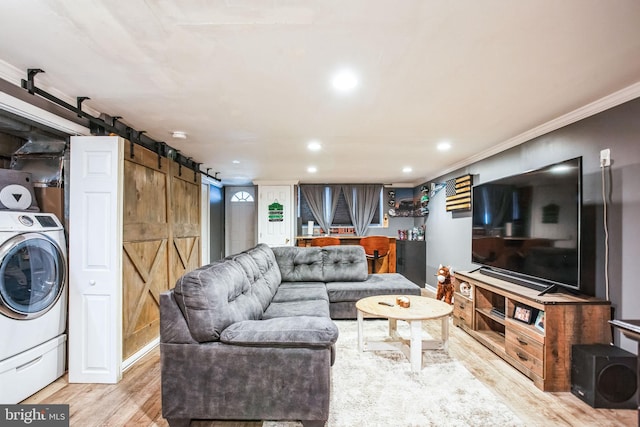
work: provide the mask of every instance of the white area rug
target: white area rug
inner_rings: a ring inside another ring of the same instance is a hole
[[[412,372],[409,362],[401,352],[381,351],[360,353],[357,349],[357,321],[336,321],[340,331],[337,347],[337,358],[333,368],[333,378],[330,417],[326,427],[411,427],[444,426],[524,426],[523,422],[519,419],[489,390],[460,363],[453,359],[444,350],[430,350],[425,353],[422,372]],[[365,337],[383,339],[387,336],[388,324],[387,320],[368,320],[364,322]],[[302,425],[294,422],[265,422],[263,427],[292,427]],[[409,336],[408,326],[403,322],[398,322],[398,329],[403,336]]]

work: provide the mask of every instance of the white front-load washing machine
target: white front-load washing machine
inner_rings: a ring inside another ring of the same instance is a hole
[[[54,214],[10,211],[0,211],[0,404],[13,404],[22,401],[63,375],[66,363],[67,268],[66,244],[62,225]]]

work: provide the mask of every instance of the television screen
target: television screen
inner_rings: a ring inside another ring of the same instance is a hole
[[[539,289],[558,285],[576,290],[580,290],[580,243],[581,195],[581,158],[576,158],[524,173],[473,186],[472,262],[483,265],[481,272],[505,275],[524,285]]]

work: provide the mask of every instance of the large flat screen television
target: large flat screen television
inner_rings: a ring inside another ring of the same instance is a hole
[[[575,158],[538,169],[476,185],[472,189],[473,222],[472,233],[472,262],[481,265],[479,272],[546,292],[562,289],[577,292],[581,291],[581,243],[582,175],[581,158]]]

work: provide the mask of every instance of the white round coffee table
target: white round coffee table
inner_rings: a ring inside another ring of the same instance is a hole
[[[448,320],[453,310],[452,306],[434,298],[418,296],[406,296],[410,301],[410,306],[406,309],[396,304],[396,299],[401,295],[383,295],[364,298],[356,302],[358,329],[358,351],[398,350],[404,353],[411,362],[411,370],[420,372],[422,368],[422,351],[432,349],[448,349]],[[389,323],[389,339],[382,341],[365,341],[363,331],[363,320],[365,314],[388,319]],[[422,322],[426,320],[435,320],[440,318],[442,322],[441,335],[441,340],[422,340]],[[397,331],[397,320],[406,321],[410,326],[410,340],[403,338]]]

